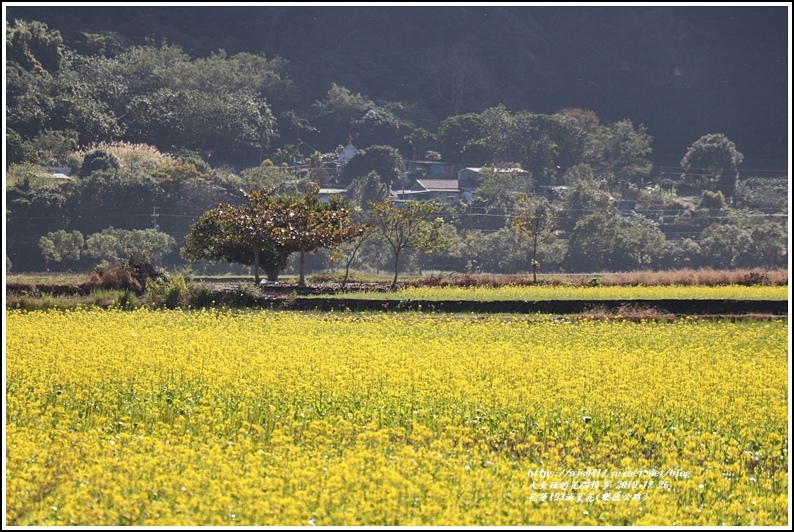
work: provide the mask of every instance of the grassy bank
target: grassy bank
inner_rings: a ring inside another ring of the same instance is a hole
[[[106,273],[102,278],[96,275],[33,273],[8,276],[6,286],[6,308],[27,310],[66,309],[89,307],[134,309],[139,307],[158,308],[260,307],[268,301],[277,300],[287,302],[280,308],[289,308],[289,302],[299,297],[322,297],[395,301],[567,301],[572,300],[627,301],[663,299],[784,301],[788,299],[787,271],[738,270],[734,271],[699,270],[682,270],[671,272],[640,272],[542,277],[539,283],[532,283],[530,275],[440,274],[406,279],[397,290],[389,290],[389,279],[355,274],[352,282],[343,285],[339,276],[327,274],[311,276],[307,287],[298,287],[294,279],[286,277],[278,285],[257,287],[250,281],[229,278],[205,279],[186,272],[174,272],[148,282],[142,289],[140,285],[131,286],[124,276]]]

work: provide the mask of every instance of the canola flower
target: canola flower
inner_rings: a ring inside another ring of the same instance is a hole
[[[671,323],[644,322],[471,319],[417,315],[350,315],[215,311],[80,311],[7,312],[6,379],[6,520],[17,525],[786,525],[788,510],[787,320],[747,322],[681,320]]]
[[[786,300],[788,296],[788,286],[749,286],[739,285],[693,286],[676,285],[668,286],[624,286],[620,285],[591,287],[587,286],[507,285],[496,287],[487,286],[473,287],[452,286],[438,287],[406,287],[393,292],[373,292],[339,293],[336,297],[369,299],[426,300],[465,300],[488,301],[519,300],[531,301],[550,300],[581,300],[700,299],[771,300]],[[325,295],[317,297],[330,297]]]

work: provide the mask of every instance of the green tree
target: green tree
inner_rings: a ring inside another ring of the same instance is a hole
[[[378,103],[359,93],[354,93],[345,87],[332,83],[324,101],[314,103],[312,119],[322,134],[322,141],[328,149],[350,135],[366,140],[369,145],[396,145],[401,142],[407,131],[407,125],[398,115],[400,104]]]
[[[725,207],[725,198],[722,191],[713,192],[708,190],[704,190],[701,195],[698,207],[702,209],[708,209],[719,210]]]
[[[365,176],[354,178],[347,188],[346,196],[354,206],[358,207],[364,210],[368,210],[368,203],[384,201],[388,197],[389,191],[387,186],[375,171],[371,171]]]
[[[50,30],[45,23],[37,21],[26,22],[17,20],[13,25],[6,24],[6,60],[17,64],[22,68],[28,71],[43,71],[55,76],[62,64],[64,50],[63,39],[58,30]]]
[[[127,117],[129,128],[126,137],[135,142],[152,142],[162,149],[173,152],[180,148],[189,148],[198,151],[209,160],[228,161],[258,154],[263,132],[275,121],[265,100],[248,89],[226,94],[215,94],[194,89],[179,90],[170,88],[163,88],[151,94],[144,94],[133,97],[130,103]]]
[[[530,172],[537,182],[555,184],[559,167],[567,167],[581,162],[584,150],[585,134],[576,118],[563,115],[546,115],[523,112],[512,114],[502,105],[483,111],[484,124],[483,128],[485,143],[493,155],[494,163],[505,165],[517,163]]]
[[[438,136],[439,148],[444,160],[468,166],[479,166],[485,163],[490,163],[492,159],[486,152],[484,144],[484,129],[485,121],[480,114],[468,113],[468,114],[452,116],[443,120],[438,129]]]
[[[710,266],[717,268],[730,269],[744,266],[751,262],[753,243],[751,231],[742,227],[730,224],[714,223],[702,231],[700,245],[703,256],[708,262]]]
[[[465,269],[470,272],[517,273],[521,270],[526,268],[526,259],[532,253],[530,241],[516,231],[509,227],[503,227],[498,230],[486,232],[478,230],[468,231],[463,235],[464,247],[462,258],[465,262]],[[542,260],[546,261],[542,249],[540,253]]]
[[[576,108],[564,108],[555,113],[556,114],[571,117],[577,120],[580,128],[589,136],[598,132],[601,127],[600,119],[594,111],[588,109]]]
[[[317,102],[313,105],[317,119],[326,122],[335,124],[340,131],[344,131],[345,127],[350,128],[355,120],[360,119],[369,110],[375,107],[375,103],[365,96],[358,93],[354,93],[342,86],[332,83],[326,95],[326,99],[321,102]]]
[[[478,177],[478,186],[473,195],[472,207],[481,208],[489,215],[506,216],[519,205],[521,199],[533,193],[535,183],[528,172],[488,167],[481,170]]]
[[[666,243],[663,233],[649,220],[639,215],[633,218],[626,219],[610,212],[597,212],[581,219],[576,225],[569,240],[568,255],[567,260],[574,269],[593,271],[619,271],[653,267],[663,255]]]
[[[174,151],[183,148],[199,151],[206,159],[224,163],[261,162],[261,150],[275,133],[275,120],[270,109],[269,98],[282,96],[290,84],[279,77],[283,62],[245,53],[229,57],[222,50],[203,59],[193,59],[176,46],[134,46],[113,57],[68,55],[73,72],[60,78],[57,120],[78,130],[84,143],[94,140],[114,140],[123,135],[124,140],[155,145],[162,150]]]
[[[737,150],[735,144],[723,134],[708,134],[702,136],[691,145],[681,161],[682,173],[681,179],[684,184],[694,187],[710,186],[722,192],[726,198],[732,199],[735,193],[739,174],[738,168],[745,156]]]
[[[29,139],[33,137],[48,124],[50,114],[55,105],[53,95],[55,84],[53,78],[48,72],[39,70],[29,71],[12,62],[6,62],[6,91],[5,95],[6,121],[6,126],[19,134],[24,139]]]
[[[185,238],[184,245],[180,251],[182,256],[189,261],[196,261],[205,260],[211,263],[227,262],[253,266],[255,283],[259,282],[259,266],[263,268],[269,280],[273,282],[277,281],[279,275],[286,265],[288,255],[285,250],[279,249],[268,239],[257,251],[248,247],[242,242],[233,238],[232,233],[235,224],[226,221],[226,210],[220,206],[203,213],[191,227]]]
[[[7,252],[14,260],[16,266],[20,271],[41,269],[44,265],[41,261],[41,251],[38,245],[38,238],[49,233],[71,226],[77,229],[74,218],[70,218],[67,207],[74,185],[73,181],[55,179],[39,166],[31,164],[14,164],[9,167],[6,173],[6,206],[5,231]]]
[[[322,248],[330,248],[355,238],[360,234],[360,228],[351,222],[349,209],[345,203],[335,198],[325,204],[319,201],[319,187],[310,184],[304,197],[290,197],[282,207],[281,213],[282,219],[278,225],[279,230],[275,232],[279,245],[300,253],[299,286],[305,286],[304,266],[306,254]]]
[[[235,262],[254,266],[254,283],[259,284],[259,269],[262,265],[269,280],[275,282],[285,266],[290,251],[278,245],[275,233],[278,229],[274,214],[277,209],[271,190],[253,190],[245,195],[248,203],[239,205],[220,204],[216,207],[203,213],[192,227],[185,239],[185,245],[181,251],[183,257],[189,261],[206,260],[213,262]]]
[[[407,249],[415,248],[429,252],[444,246],[445,242],[442,236],[444,222],[442,218],[429,219],[434,215],[440,212],[441,206],[431,202],[408,202],[398,205],[390,201],[370,202],[372,223],[389,244],[394,257],[394,275],[391,287],[396,290],[401,255]]]
[[[79,172],[79,177],[86,177],[96,171],[113,170],[118,170],[120,166],[118,159],[113,155],[101,149],[97,149],[87,154],[83,159]]]
[[[157,182],[158,190],[163,192],[155,206],[162,209],[163,214],[178,214],[182,216],[163,216],[158,219],[158,224],[162,230],[174,235],[185,235],[189,229],[189,223],[187,218],[210,208],[218,202],[239,194],[239,188],[223,181],[214,170],[199,159],[189,159],[196,162],[188,162],[180,158],[180,160],[166,162],[158,166],[151,175]]]
[[[259,266],[263,267],[269,280],[276,282],[290,254],[297,252],[304,254],[323,247],[330,247],[352,238],[357,234],[358,228],[350,222],[350,212],[344,204],[333,202],[325,204],[319,202],[318,190],[315,186],[303,196],[274,196],[272,190],[252,190],[244,195],[248,203],[237,205],[221,204],[205,212],[191,228],[181,254],[188,260],[201,260],[235,262],[254,266],[255,283],[259,284]],[[301,285],[305,281],[301,270]]]
[[[96,259],[109,261],[130,260],[148,262],[158,265],[166,255],[171,252],[176,243],[173,237],[153,229],[137,230],[127,230],[110,227],[100,232],[91,235],[86,238],[86,248],[85,255]]]
[[[83,235],[78,231],[67,232],[64,230],[57,231],[48,233],[39,239],[39,247],[46,262],[52,261],[58,263],[64,260],[69,260],[76,261],[80,260],[82,250],[85,244]]]
[[[766,222],[753,228],[750,235],[752,242],[751,254],[755,263],[754,265],[771,268],[778,267],[785,267],[787,263],[788,247],[788,235],[786,231],[780,224],[772,222]]]
[[[35,161],[36,155],[34,150],[30,143],[24,140],[19,133],[8,127],[6,129],[6,141],[5,145],[6,151],[6,165],[20,164],[26,162],[31,162]]]
[[[666,268],[674,269],[695,268],[702,266],[702,255],[700,245],[692,239],[686,238],[680,241],[668,241],[665,250],[665,259],[664,263]]]
[[[67,136],[78,135],[81,143],[118,138],[123,131],[115,113],[122,114],[126,111],[123,107],[112,109],[97,96],[100,91],[94,90],[103,82],[91,73],[85,74],[79,70],[82,64],[89,61],[66,49],[59,32],[48,30],[45,24],[35,21],[29,23],[18,21],[13,25],[6,28],[8,59],[6,66],[7,80],[7,125],[27,139],[43,136],[45,128],[54,132],[71,130]],[[35,142],[41,147],[41,140],[53,141],[57,139],[51,134]]]
[[[654,165],[646,158],[652,151],[651,145],[653,138],[647,132],[647,128],[642,124],[635,128],[631,120],[626,119],[607,126],[602,126],[588,136],[588,155],[585,159],[594,169],[597,174],[605,176],[610,184],[625,187],[630,184],[642,184],[648,177]]]
[[[72,192],[69,198],[69,207],[80,211],[85,217],[111,211],[141,214],[150,213],[152,206],[164,203],[165,196],[160,180],[148,171],[122,169],[97,170],[85,177],[75,180],[71,184]],[[80,221],[83,233],[99,229],[89,217]],[[129,220],[130,224],[139,223],[134,220]],[[128,229],[135,228],[131,224]]]
[[[577,222],[590,214],[601,212],[606,212],[613,208],[614,201],[605,190],[603,184],[597,180],[591,167],[586,164],[580,164],[571,168],[565,173],[564,178],[568,188],[564,191],[562,199],[562,208],[563,214],[560,218],[560,227],[567,231],[571,231]]]
[[[397,150],[389,146],[373,146],[359,152],[351,158],[342,170],[340,178],[343,185],[348,185],[356,178],[365,176],[374,171],[389,189],[399,186],[402,172],[402,158]]]
[[[396,145],[401,143],[407,130],[402,121],[393,111],[386,107],[382,106],[377,106],[367,111],[359,120],[354,123],[359,138],[367,139],[372,145]]]
[[[411,159],[421,159],[424,153],[424,160],[436,160],[441,161],[444,156],[436,151],[438,142],[437,136],[423,128],[419,127],[414,127],[405,135],[404,139],[407,145],[407,149],[411,154]],[[431,153],[436,154],[432,158],[427,155]]]
[[[56,131],[49,129],[41,130],[34,138],[26,142],[27,146],[25,146],[26,156],[26,161],[46,166],[68,166],[70,156],[77,148],[78,135],[76,131],[69,130],[61,131]]]

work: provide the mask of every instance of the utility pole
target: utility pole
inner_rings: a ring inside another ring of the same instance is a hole
[[[153,207],[153,212],[152,216],[153,226],[155,231],[158,231],[159,227],[157,223],[157,217],[158,219],[159,215],[157,212],[157,207]]]

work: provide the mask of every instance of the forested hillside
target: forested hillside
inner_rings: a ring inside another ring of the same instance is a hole
[[[465,167],[483,168],[473,189],[444,197],[445,247],[432,254],[411,250],[405,268],[492,271],[526,271],[538,259],[544,270],[584,271],[708,265],[718,267],[777,266],[785,263],[787,153],[788,58],[785,7],[655,8],[447,7],[11,7],[6,10],[6,133],[7,257],[16,269],[83,268],[133,249],[118,242],[146,229],[170,236],[138,235],[137,245],[166,264],[184,264],[178,252],[194,221],[219,201],[242,202],[241,189],[272,187],[285,194],[296,193],[305,179],[324,187],[347,188],[349,201],[367,211],[367,200],[382,199],[392,190],[423,192],[433,161],[448,180]],[[552,206],[555,222],[540,244],[514,230],[514,219]],[[373,237],[352,265],[359,268],[389,269],[383,241]],[[336,267],[330,252],[313,257],[315,269]],[[348,141],[358,149],[349,163],[339,158]],[[404,161],[428,161],[421,169]]]
[[[223,48],[229,55],[245,52],[286,59],[282,75],[293,81],[287,100],[270,97],[277,114],[294,108],[300,116],[335,83],[375,100],[416,104],[427,114],[423,128],[450,115],[480,111],[501,103],[512,109],[551,114],[564,107],[590,108],[608,122],[627,118],[647,126],[654,137],[655,163],[677,161],[690,143],[709,132],[722,132],[735,141],[747,155],[746,163],[755,168],[768,160],[781,165],[786,159],[786,112],[788,57],[786,7],[594,7],[590,8],[534,7],[137,7],[8,7],[7,20],[41,20],[61,33],[67,46],[79,53],[112,55],[133,44],[177,44],[193,57],[207,57]],[[450,92],[456,84],[466,85],[455,97]]]

